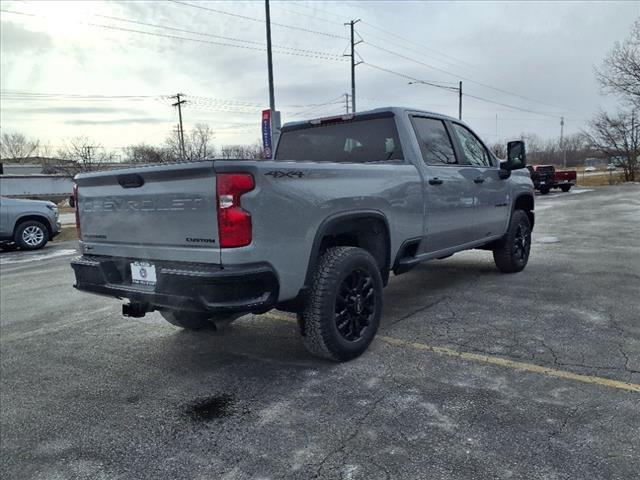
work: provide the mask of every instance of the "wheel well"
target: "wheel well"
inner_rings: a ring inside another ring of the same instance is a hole
[[[323,229],[319,237],[319,244],[316,249],[316,240],[309,265],[306,285],[310,283],[317,259],[329,248],[337,246],[353,246],[365,249],[373,256],[377,263],[381,273],[384,285],[388,282],[390,267],[390,246],[389,231],[386,221],[379,215],[364,215],[343,217],[330,221]]]
[[[535,218],[533,211],[534,209],[534,198],[530,195],[522,195],[517,197],[514,205],[514,210],[523,210],[527,214],[532,229],[533,229]]]
[[[48,239],[51,239],[52,233],[51,227],[49,221],[46,217],[37,215],[27,215],[19,218],[16,222],[13,232],[14,236],[21,224],[22,224],[28,221],[36,221],[43,224],[47,231]]]

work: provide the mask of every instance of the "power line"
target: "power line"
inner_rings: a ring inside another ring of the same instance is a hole
[[[225,15],[236,17],[255,22],[265,23],[265,20],[260,18],[243,15],[202,6],[202,5],[193,4],[177,0],[168,0],[177,4]],[[337,39],[347,40],[348,38],[337,35],[296,26],[273,22],[270,24],[286,28],[311,33]]]
[[[511,109],[523,111],[534,114],[556,118],[560,118],[560,115],[532,110],[512,105],[473,95],[467,93],[464,97],[469,97],[478,100],[506,107]],[[384,68],[364,61],[363,64],[372,68],[389,73],[402,78],[407,79],[421,83],[429,84],[430,83],[418,78],[389,69]],[[443,87],[436,85],[435,86],[452,92],[455,91],[447,87]]]
[[[363,64],[371,68],[381,71],[389,73],[416,83],[424,84],[449,91],[457,91],[458,89],[456,88],[436,83],[432,81],[421,80],[416,77],[398,72],[394,70],[388,69],[365,61]]]
[[[176,95],[121,95],[87,94],[53,93],[20,91],[10,90],[4,90],[0,92],[0,97],[7,100],[48,101],[67,101],[72,100],[89,101],[102,100],[106,101],[117,100],[146,100],[169,101]],[[250,109],[252,113],[260,110],[264,107],[264,103],[230,99],[226,99],[194,95],[185,95],[189,100],[189,108],[200,107],[205,110],[209,107],[214,107],[221,111],[228,111],[223,109]],[[335,99],[326,102],[302,104],[285,104],[281,106],[284,108],[299,109],[307,109],[331,104]]]
[[[364,43],[374,48],[410,61],[426,67],[461,79],[483,87],[487,88],[532,102],[537,103],[555,108],[564,109],[565,107],[555,105],[528,97],[489,85],[464,76],[459,75],[441,68],[429,64],[397,52],[393,51],[372,43],[365,40]]]
[[[220,46],[225,46],[239,48],[247,50],[260,51],[266,51],[266,48],[246,45],[240,45],[201,39],[197,39],[162,33],[144,31],[110,25],[99,24],[90,22],[84,22],[78,21],[77,23],[100,28],[131,33],[136,33],[149,36],[160,37],[184,41],[189,41]],[[281,50],[276,53],[289,55],[343,62],[345,60],[328,52],[317,52],[317,54],[308,54],[284,50]],[[8,10],[0,8],[0,12],[35,17],[50,18],[50,17],[28,13]]]
[[[427,50],[432,52],[435,54],[440,55],[446,58],[451,59],[457,62],[473,68],[477,68],[475,66],[465,61],[426,46],[426,45],[411,40],[372,24],[368,22],[363,21],[363,25],[365,25],[388,35]]]
[[[451,66],[457,68],[461,68],[461,65],[457,63],[442,59],[427,54],[422,51],[417,50],[406,46],[396,42],[391,41],[385,38],[380,37],[367,32],[365,36],[373,38],[397,47],[422,56]]]
[[[254,45],[265,46],[265,44],[261,42],[217,35],[213,34],[194,31],[175,27],[144,22],[123,18],[96,14],[94,16],[107,19],[134,24],[156,28],[203,36],[224,40],[250,44]],[[294,51],[319,55],[332,55],[330,53],[284,46],[280,45],[273,45],[273,47],[278,49]],[[334,56],[338,58],[341,56],[336,53]]]
[[[420,47],[421,51],[417,51],[401,45],[397,43],[392,42],[387,39],[383,39],[369,34],[371,36],[386,42],[414,52],[424,56],[430,57],[424,54],[423,50],[428,50],[439,56],[452,60],[453,62],[441,59],[437,60],[452,65],[461,64],[469,67],[476,68],[475,66],[463,60],[429,47],[425,45],[406,38],[365,21],[361,21],[363,25],[381,32],[389,36],[413,45]],[[291,2],[298,6],[313,11],[319,11],[332,16],[335,18],[342,19],[343,17],[330,11],[321,9],[315,6],[311,7],[295,2]],[[328,22],[330,20],[324,20]]]
[[[434,69],[446,74],[454,76],[486,88],[492,89],[496,91],[532,102],[541,104],[555,108],[564,109],[567,108],[555,105],[502,89],[459,75],[412,58],[397,52],[392,51],[378,45],[374,45],[367,41],[365,43],[380,50],[420,64],[428,68]],[[404,41],[420,47],[447,58],[452,59],[459,63],[475,68],[476,67],[465,61],[438,51],[419,43],[362,20],[362,24],[386,34],[387,35]],[[400,47],[405,49],[408,47]],[[387,40],[388,43],[392,43]]]
[[[316,11],[321,12],[328,16],[332,16],[342,22],[344,18],[343,16],[327,10],[322,9],[318,7],[314,4],[313,8],[301,3],[290,1],[287,2],[295,5],[312,11],[315,13]]]
[[[334,25],[338,25],[342,26],[343,24],[344,23],[332,20],[328,20],[317,16],[304,13],[293,10],[289,8],[284,8],[280,6],[278,6],[278,10],[309,18],[327,23]]]

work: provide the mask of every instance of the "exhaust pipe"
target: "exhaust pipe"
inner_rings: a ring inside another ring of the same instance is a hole
[[[127,317],[138,318],[144,317],[147,312],[150,312],[154,310],[148,304],[140,303],[132,302],[134,303],[124,304],[122,306],[122,312],[123,316]]]

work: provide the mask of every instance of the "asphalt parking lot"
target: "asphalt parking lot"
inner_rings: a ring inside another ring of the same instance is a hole
[[[385,294],[385,309],[380,333],[365,356],[345,364],[329,364],[308,356],[289,316],[278,312],[241,318],[224,333],[185,333],[163,321],[157,312],[137,321],[121,317],[119,301],[75,292],[69,261],[76,249],[72,241],[33,253],[9,252],[0,254],[1,477],[8,479],[145,479],[168,478],[211,479],[452,479],[467,478],[622,479],[639,478],[640,454],[640,184],[537,196],[537,222],[531,259],[526,271],[511,276],[497,273],[490,252],[472,251],[423,265],[392,280]]]

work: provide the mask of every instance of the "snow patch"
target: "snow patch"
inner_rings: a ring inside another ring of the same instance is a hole
[[[539,243],[559,243],[560,241],[561,240],[557,237],[553,236],[545,236],[541,237],[538,237],[534,238],[534,242]]]
[[[592,189],[572,189],[567,193],[572,194],[578,194],[590,192],[595,191]]]
[[[18,257],[4,258],[0,259],[0,265],[27,263],[36,261],[40,261],[47,260],[53,258],[65,256],[73,255],[77,253],[77,249],[61,249],[50,252],[35,254],[22,255]]]

